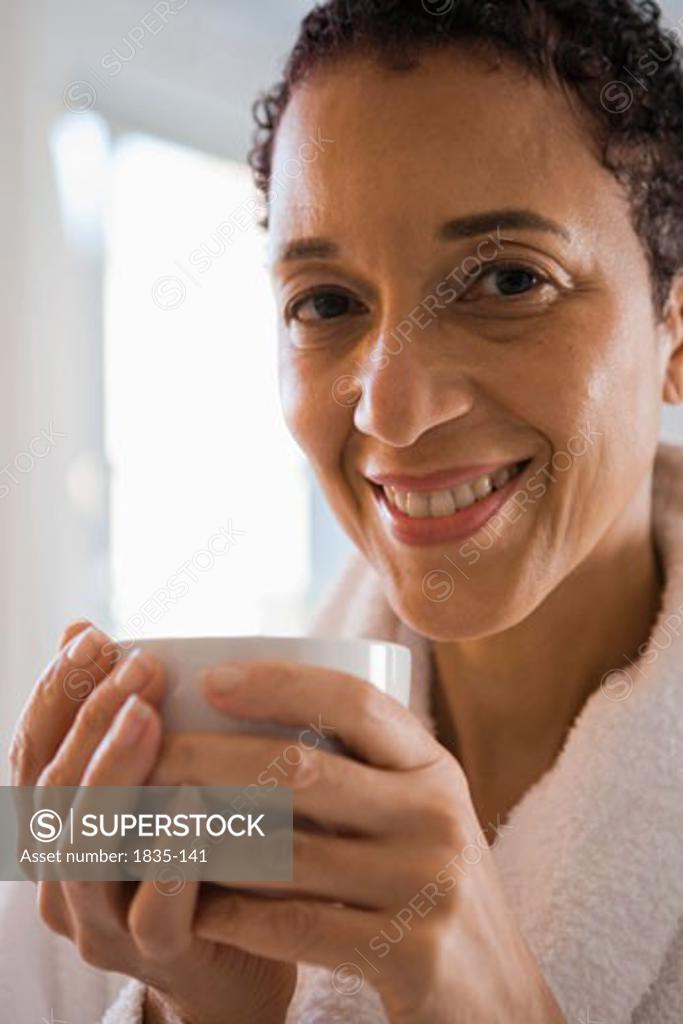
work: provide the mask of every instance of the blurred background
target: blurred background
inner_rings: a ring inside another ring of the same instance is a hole
[[[0,190],[2,310],[0,433],[0,750],[5,751],[19,709],[66,622],[85,615],[119,636],[303,631],[309,612],[348,552],[348,544],[332,520],[302,457],[286,433],[277,401],[274,310],[264,267],[264,237],[255,224],[252,185],[244,162],[251,135],[250,105],[259,91],[276,80],[308,0],[45,0],[2,0],[2,186]],[[664,424],[666,434],[683,440],[683,419],[671,414]],[[665,4],[669,20],[683,30],[682,0]]]

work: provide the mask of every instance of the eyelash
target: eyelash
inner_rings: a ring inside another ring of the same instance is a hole
[[[286,307],[285,314],[285,318],[287,323],[296,318],[297,314],[306,303],[311,300],[323,296],[337,296],[343,298],[348,298],[351,303],[355,302],[359,305],[363,305],[359,301],[354,299],[349,293],[340,288],[320,286],[310,289],[293,301]],[[326,322],[324,317],[319,320],[314,322],[322,323]],[[340,318],[328,318],[331,320]]]
[[[520,293],[522,297],[545,285],[553,285],[551,278],[538,269],[522,262],[509,261],[495,264],[478,274],[452,302],[466,301],[465,296],[477,285],[490,278],[497,273],[508,271],[518,271],[525,272],[536,279],[535,285],[526,292]],[[296,319],[298,314],[305,303],[318,297],[332,295],[347,298],[353,303],[362,304],[341,288],[318,286],[310,289],[288,305],[285,311],[285,318],[287,323]],[[322,323],[331,322],[342,317],[330,317],[312,321],[308,323]],[[516,296],[508,296],[506,301],[514,301]],[[505,301],[506,297],[498,296]]]
[[[528,294],[535,289],[546,284],[554,285],[552,279],[537,268],[522,262],[509,261],[496,264],[481,272],[473,280],[465,289],[460,298],[462,298],[473,288],[478,284],[488,279],[497,273],[508,271],[520,271],[528,274],[536,279],[536,284],[526,292],[520,293],[522,296]],[[514,299],[516,296],[510,296],[509,299]]]

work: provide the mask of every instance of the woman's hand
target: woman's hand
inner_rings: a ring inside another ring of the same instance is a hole
[[[39,882],[38,901],[41,916],[51,929],[73,941],[86,962],[103,969],[137,977],[151,987],[146,1020],[163,1020],[166,1005],[192,1024],[282,1023],[295,986],[296,968],[193,934],[192,927],[199,883],[186,884],[181,893],[170,894],[158,883],[147,881],[140,884],[108,882]],[[84,621],[66,630],[58,654],[40,677],[17,726],[11,749],[12,783],[19,786],[112,786],[143,786],[157,757],[162,739],[161,723],[155,709],[164,693],[163,669],[154,659],[134,651],[127,658],[111,640]]]
[[[490,850],[470,800],[466,779],[456,760],[400,705],[360,679],[303,665],[264,662],[223,667],[207,675],[207,694],[214,707],[244,721],[276,722],[305,729],[306,743],[271,736],[240,734],[169,735],[150,780],[152,784],[247,785],[290,785],[293,790],[295,815],[320,824],[321,831],[295,830],[293,899],[265,900],[250,893],[226,892],[206,905],[201,902],[194,929],[203,939],[232,944],[253,955],[291,962],[304,961],[332,968],[332,984],[339,992],[353,994],[369,981],[379,992],[394,1024],[454,1024],[458,1022],[549,1024],[564,1020],[509,910]],[[332,731],[356,759],[314,748],[313,735],[329,737]],[[249,889],[268,890],[269,885],[249,883]]]

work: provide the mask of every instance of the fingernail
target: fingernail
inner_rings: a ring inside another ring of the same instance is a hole
[[[114,684],[126,693],[133,694],[142,690],[149,680],[152,673],[152,664],[149,658],[138,649],[134,649],[129,656],[121,664],[114,677]]]
[[[93,628],[88,628],[80,634],[66,651],[68,660],[79,667],[83,667],[96,660],[108,638],[102,632]]]
[[[126,747],[131,746],[141,738],[151,718],[151,707],[135,695],[130,695],[118,714],[112,727],[111,742],[120,747]]]
[[[242,666],[234,665],[224,665],[209,669],[205,673],[205,681],[207,689],[211,695],[221,696],[230,692],[236,687],[245,682],[247,678],[247,672]]]

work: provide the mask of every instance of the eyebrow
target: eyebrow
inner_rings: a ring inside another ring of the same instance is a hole
[[[569,232],[560,224],[529,209],[520,208],[495,210],[465,216],[448,220],[438,228],[435,236],[438,241],[451,241],[476,237],[495,231],[504,229],[533,230],[554,234],[568,241],[572,241]],[[329,259],[339,257],[341,253],[341,247],[331,240],[323,237],[298,238],[285,244],[277,254],[276,262],[281,263],[307,259]]]
[[[560,224],[529,209],[521,208],[517,209],[502,209],[475,214],[449,220],[436,231],[437,240],[450,241],[465,238],[470,238],[501,229],[521,229],[541,231],[555,234],[571,242],[570,233]]]
[[[280,263],[303,259],[320,259],[333,258],[339,256],[341,252],[340,246],[328,239],[320,237],[299,238],[285,244],[277,255],[276,262]]]

